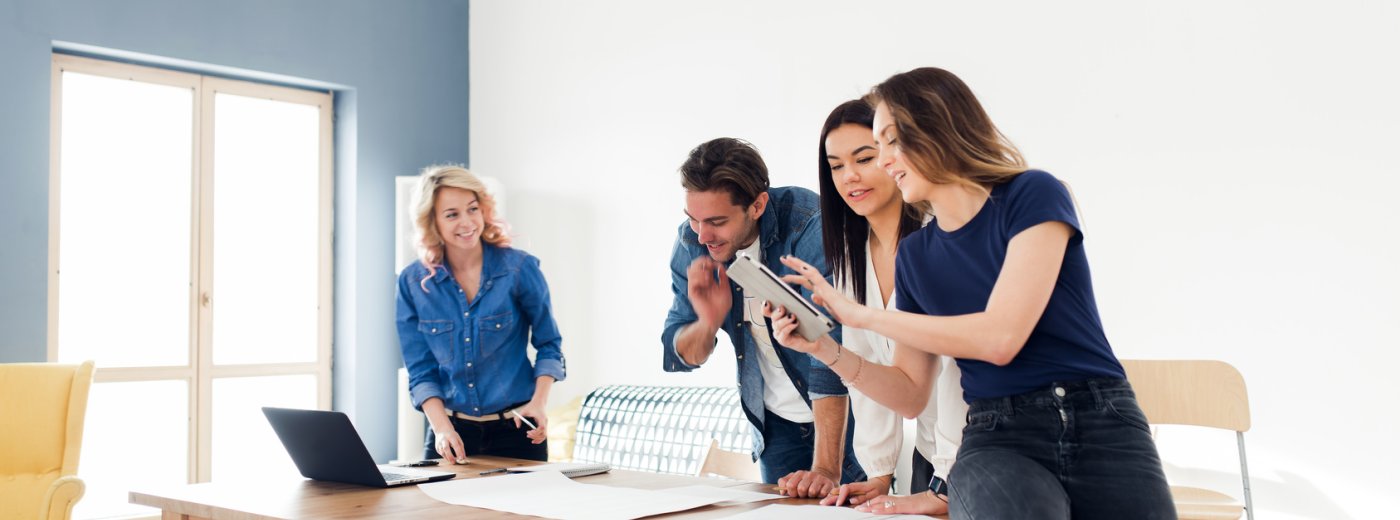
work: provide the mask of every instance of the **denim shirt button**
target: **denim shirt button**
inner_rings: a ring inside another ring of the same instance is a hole
[[[737,355],[737,359],[742,360],[744,356],[742,354],[738,354],[740,355]]]
[[[1054,389],[1054,393],[1059,397],[1063,397],[1067,394],[1066,393],[1065,389],[1062,387],[1055,387]]]
[[[496,329],[500,329],[501,328],[501,324],[496,324],[495,327]]]
[[[466,362],[466,367],[471,368],[473,365],[473,363],[469,362],[467,364]]]
[[[470,316],[470,312],[464,312],[464,317],[468,317]]]
[[[469,342],[471,341],[469,337],[465,339],[466,344],[467,343],[471,343]]]
[[[470,388],[474,388],[474,383],[469,383],[468,386]]]

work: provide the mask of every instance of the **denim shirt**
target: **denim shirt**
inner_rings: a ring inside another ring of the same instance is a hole
[[[821,221],[818,196],[810,190],[798,187],[776,187],[768,190],[770,202],[758,221],[763,263],[780,276],[794,273],[779,261],[783,255],[795,256],[817,267],[824,276],[830,277],[823,253]],[[762,434],[765,415],[763,378],[759,364],[762,360],[743,318],[742,288],[731,280],[732,302],[729,312],[721,326],[735,348],[739,387],[743,409],[754,431],[754,457],[762,453],[764,446]],[[663,348],[663,369],[668,372],[687,372],[699,367],[687,363],[676,351],[675,337],[681,328],[699,319],[688,297],[687,269],[695,259],[709,254],[687,222],[680,225],[671,260],[673,304],[668,313],[661,341]],[[812,399],[828,396],[843,396],[847,394],[845,386],[831,370],[813,357],[783,347],[771,337],[771,322],[765,318],[769,326],[770,339],[786,373],[808,406]],[[830,334],[840,343],[840,326]],[[804,297],[811,298],[809,291],[798,288]]]
[[[550,293],[536,257],[522,251],[483,244],[483,261],[480,286],[476,296],[470,303],[448,267],[441,267],[421,285],[429,270],[419,260],[403,269],[398,281],[397,326],[413,406],[421,410],[423,402],[434,396],[442,399],[447,409],[477,416],[501,412],[509,406],[531,400],[538,376],[552,376],[556,381],[565,379],[565,364],[560,347],[561,337],[552,314]],[[527,337],[537,351],[533,367],[526,355]]]

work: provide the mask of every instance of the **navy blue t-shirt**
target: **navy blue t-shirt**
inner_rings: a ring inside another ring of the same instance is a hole
[[[1073,203],[1066,187],[1046,171],[1030,170],[992,188],[990,198],[966,225],[950,233],[938,228],[937,219],[900,241],[896,262],[897,308],[902,311],[938,316],[951,316],[984,312],[1005,259],[1010,240],[1020,232],[1044,222],[1061,221],[1073,228],[1060,273],[1045,311],[1020,352],[1008,365],[1000,367],[980,360],[958,359],[965,401],[1008,396],[1046,388],[1051,382],[1066,382],[1097,378],[1125,378],[1124,372],[1104,334],[1093,292],[1089,267]]]

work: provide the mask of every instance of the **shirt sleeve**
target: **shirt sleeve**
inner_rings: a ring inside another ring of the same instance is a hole
[[[895,474],[903,438],[903,420],[895,412],[855,389],[851,389],[849,395],[855,428],[852,447],[858,461],[869,477]],[[874,348],[868,342],[864,332],[856,329],[847,329],[845,333],[845,345],[851,352],[864,358],[872,364],[879,364]]]
[[[829,284],[834,280],[833,273],[826,261],[822,244],[822,229],[819,213],[814,213],[798,232],[798,237],[793,243],[793,255],[816,267]],[[832,370],[814,356],[806,355],[809,361],[808,376],[809,398],[814,399],[836,396],[845,396],[848,392],[846,386]],[[842,340],[842,326],[838,323],[828,334],[839,345]],[[800,295],[810,301],[812,297],[811,292],[804,288],[799,288]],[[829,316],[825,309],[818,307],[820,311]]]
[[[1082,240],[1082,233],[1073,200],[1065,184],[1046,172],[1035,170],[1031,170],[1017,176],[1007,188],[1006,209],[1007,237],[1013,237],[1025,230],[1042,223],[1054,221],[1064,222],[1074,230],[1073,240]]]
[[[912,234],[899,242],[896,257],[895,282],[895,308],[900,311],[919,314],[927,314],[913,295],[917,294],[917,290],[912,283],[917,275],[920,267],[914,263],[912,259],[921,255],[909,253],[905,251],[914,247],[913,242],[918,239]]]
[[[410,396],[413,406],[421,411],[422,403],[432,397],[442,398],[443,394],[437,361],[429,349],[426,339],[418,328],[419,318],[413,296],[414,291],[423,291],[418,278],[423,274],[421,270],[410,267],[403,270],[399,278],[396,302],[396,322],[404,364],[408,372]]]
[[[520,269],[522,283],[518,284],[519,292],[516,296],[519,305],[530,325],[530,340],[536,351],[534,370],[534,377],[548,376],[560,382],[566,378],[565,361],[561,350],[562,338],[553,314],[549,288],[540,268],[540,261],[535,256],[527,256]]]

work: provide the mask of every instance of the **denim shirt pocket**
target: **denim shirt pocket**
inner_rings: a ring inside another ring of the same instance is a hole
[[[479,319],[480,329],[480,345],[482,357],[492,357],[505,346],[514,332],[514,327],[517,313],[513,311],[507,311]]]
[[[452,365],[455,350],[454,333],[454,323],[450,320],[425,320],[418,323],[418,330],[424,338],[434,356],[441,365]]]

